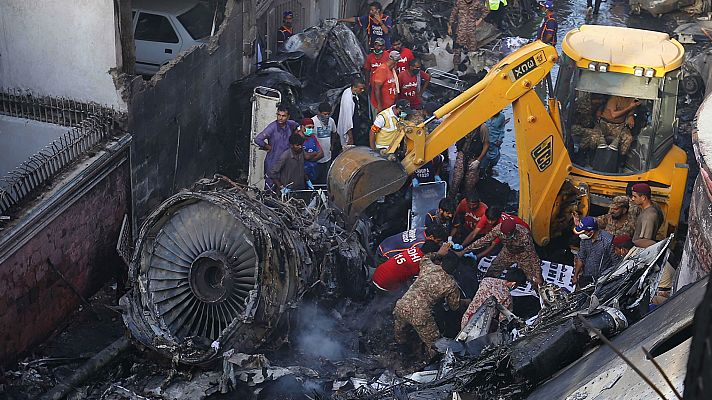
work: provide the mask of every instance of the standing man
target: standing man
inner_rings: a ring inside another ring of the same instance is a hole
[[[458,310],[460,301],[460,291],[452,275],[456,270],[459,259],[453,254],[448,254],[449,248],[449,243],[445,243],[437,253],[430,253],[423,258],[420,264],[420,272],[414,283],[396,304],[393,311],[394,319],[394,335],[397,342],[401,344],[406,344],[406,329],[410,324],[418,334],[430,358],[436,357],[437,353],[432,344],[441,336],[433,315],[434,306],[446,301],[450,310]],[[440,257],[444,257],[441,265],[435,264]]]
[[[502,112],[498,111],[495,115],[486,122],[489,140],[489,146],[485,156],[482,160],[480,167],[488,176],[492,176],[494,167],[498,162],[501,156],[500,149],[503,142],[507,120]]]
[[[381,38],[384,40],[386,48],[391,48],[391,31],[393,27],[393,20],[388,16],[383,14],[382,5],[378,2],[371,2],[369,5],[369,14],[365,16],[358,16],[342,19],[338,19],[338,22],[355,23],[359,26],[359,28],[366,31],[368,39],[368,43],[369,49],[373,47],[376,38]]]
[[[319,142],[315,135],[313,119],[306,118],[301,121],[301,128],[298,132],[305,140],[303,145],[305,164],[304,168],[308,179],[312,181],[316,181],[317,175],[317,161],[323,157],[323,152]]]
[[[587,0],[587,10],[586,14],[587,16],[591,16],[593,14],[598,14],[602,0]]]
[[[289,112],[285,106],[281,105],[277,107],[277,120],[271,123],[260,133],[254,138],[254,143],[258,145],[261,150],[268,151],[264,163],[264,171],[267,176],[265,180],[265,189],[271,189],[272,185],[272,181],[269,176],[274,166],[279,158],[285,151],[289,149],[289,138],[297,129],[298,123],[289,119]]]
[[[409,101],[401,99],[396,102],[396,104],[380,112],[376,117],[370,131],[370,147],[374,150],[379,150],[388,149],[397,136],[398,132],[398,122],[401,118],[405,118],[411,112]]]
[[[357,76],[352,82],[351,86],[345,89],[341,96],[340,101],[337,131],[342,146],[355,144],[354,137],[354,129],[359,127],[354,118],[358,118],[357,108],[359,107],[359,101],[358,96],[365,91],[366,86],[364,80]]]
[[[411,106],[415,110],[419,110],[423,109],[422,94],[428,88],[430,81],[430,75],[423,71],[422,70],[422,62],[418,59],[411,59],[406,70],[398,75],[398,80],[400,88],[399,98],[408,100]]]
[[[332,150],[332,140],[339,140],[335,122],[331,117],[332,107],[328,102],[322,102],[318,108],[318,113],[312,119],[316,133],[317,138],[323,152],[323,157],[317,161],[317,179],[316,183],[322,184],[326,183],[327,173],[331,164]]]
[[[456,70],[461,61],[461,51],[468,52],[474,51],[478,49],[479,45],[476,38],[476,33],[479,27],[489,12],[489,11],[483,0],[455,0],[454,8],[453,6],[448,23],[448,35],[453,36],[453,25],[457,24],[454,53],[453,60]]]
[[[395,66],[401,55],[396,50],[389,53],[385,63],[376,68],[370,78],[372,115],[376,115],[380,112],[392,106],[398,97],[399,89],[398,79],[395,70]]]
[[[634,233],[632,238],[635,246],[643,248],[648,247],[655,243],[656,235],[662,224],[664,216],[658,205],[651,201],[651,189],[649,185],[645,183],[638,183],[632,186],[632,200],[641,210],[636,220]]]
[[[467,135],[456,143],[457,152],[449,189],[448,197],[453,198],[460,192],[460,187],[464,177],[465,183],[465,192],[469,192],[475,189],[480,177],[480,166],[489,149],[489,134],[487,126],[483,124]]]
[[[554,16],[553,4],[553,0],[547,0],[540,3],[541,7],[545,10],[545,16],[538,31],[537,39],[547,44],[554,46],[556,45],[557,41],[558,23]]]
[[[600,230],[595,218],[588,216],[583,218],[573,231],[580,237],[580,249],[574,260],[574,274],[572,282],[580,287],[583,287],[596,281],[604,271],[608,270],[613,264],[613,247],[612,245],[613,237],[610,233]]]
[[[283,16],[283,23],[278,30],[276,36],[276,47],[277,53],[283,52],[285,51],[284,46],[285,42],[293,35],[293,11],[284,11]]]
[[[415,58],[413,52],[409,48],[405,47],[402,40],[400,36],[394,35],[392,39],[392,46],[390,50],[392,51],[394,50],[400,52],[400,58],[397,63],[396,68],[396,73],[400,74],[405,71],[408,67],[409,63]]]
[[[536,288],[543,283],[541,271],[541,262],[535,250],[532,237],[528,229],[521,225],[516,224],[513,219],[508,219],[492,229],[488,234],[472,243],[458,254],[464,254],[471,251],[488,245],[498,238],[502,241],[503,248],[494,260],[487,271],[486,276],[491,277],[498,277],[507,268],[516,263],[519,268],[526,274],[527,278]]]
[[[304,155],[303,148],[304,138],[300,135],[294,132],[289,138],[288,142],[291,147],[280,155],[270,174],[276,190],[280,190],[282,194],[286,194],[293,190],[303,190],[307,188],[313,189],[311,182],[307,179],[304,168]]]
[[[365,76],[367,81],[370,81],[372,75],[374,71],[388,60],[389,52],[384,50],[385,48],[384,40],[381,38],[376,38],[374,42],[374,46],[371,52],[367,56],[365,60],[364,67]]]
[[[503,30],[506,28],[503,18],[506,12],[507,0],[488,0],[487,4],[488,4],[489,11],[488,18],[485,20],[495,25],[498,29]]]

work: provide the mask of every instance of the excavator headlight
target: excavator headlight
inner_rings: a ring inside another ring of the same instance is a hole
[[[644,69],[641,67],[634,67],[634,76],[642,77],[644,73]]]
[[[607,72],[608,70],[609,65],[605,63],[599,63],[598,66],[598,71],[601,72]]]
[[[655,73],[655,69],[651,68],[647,68],[646,70],[645,68],[645,77],[650,78],[654,77]]]
[[[588,66],[588,68],[589,70],[594,72],[597,71],[597,63],[595,62],[590,62]]]

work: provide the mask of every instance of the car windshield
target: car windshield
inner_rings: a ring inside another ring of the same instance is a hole
[[[210,36],[212,28],[213,18],[214,15],[207,4],[201,2],[197,4],[191,9],[177,17],[180,22],[186,29],[193,39],[201,39]]]

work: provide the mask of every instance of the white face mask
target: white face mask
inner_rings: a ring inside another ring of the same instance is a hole
[[[579,234],[579,238],[582,240],[587,240],[592,238],[584,233],[580,233],[582,234]]]

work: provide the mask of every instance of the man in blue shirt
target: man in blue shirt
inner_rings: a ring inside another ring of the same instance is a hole
[[[285,106],[278,106],[276,120],[271,123],[261,132],[254,138],[254,143],[258,145],[261,150],[267,151],[264,163],[264,170],[265,174],[269,174],[282,154],[290,148],[289,141],[289,137],[294,133],[298,127],[298,123],[289,119],[289,112]],[[265,189],[268,190],[272,188],[272,182],[270,178],[266,176],[265,183]]]
[[[361,29],[365,29],[368,36],[368,44],[369,48],[373,47],[374,40],[379,37],[383,38],[385,42],[385,49],[391,49],[391,30],[393,27],[393,20],[388,16],[383,14],[383,6],[378,2],[371,2],[369,5],[369,14],[364,16],[359,16],[341,19],[337,20],[340,22],[356,23]]]
[[[556,45],[557,41],[558,23],[554,16],[553,5],[554,7],[553,0],[547,0],[540,3],[541,7],[544,9],[546,14],[538,31],[537,39],[547,44],[554,46]]]
[[[595,281],[607,270],[613,265],[613,247],[612,245],[613,237],[610,233],[599,229],[596,219],[590,216],[582,218],[579,224],[574,228],[574,233],[578,235],[580,239],[580,249],[574,261],[575,271],[573,278],[573,283],[578,284],[579,287],[583,287]]]

